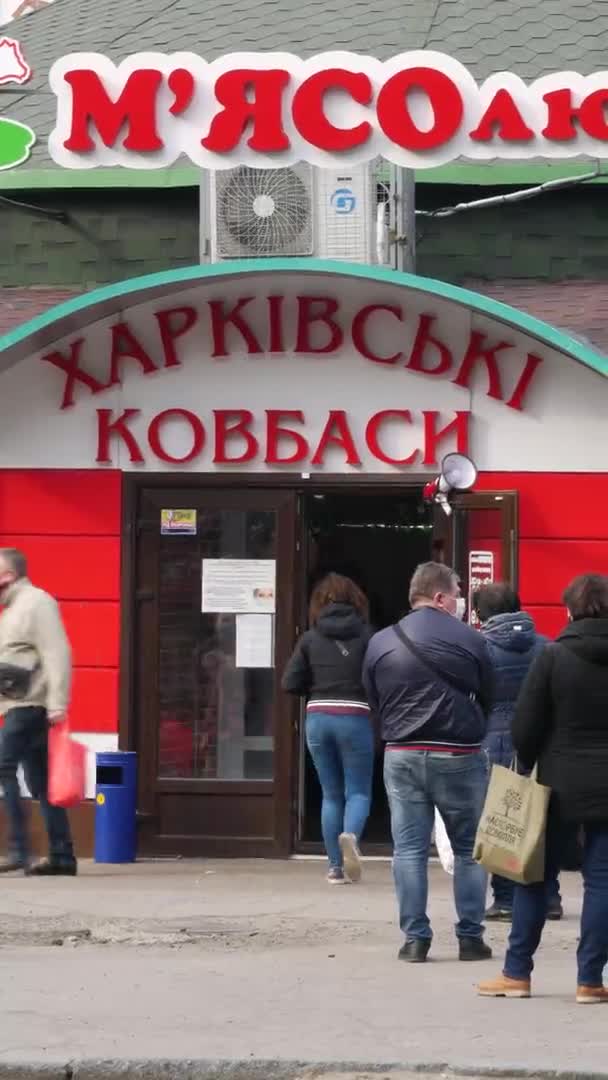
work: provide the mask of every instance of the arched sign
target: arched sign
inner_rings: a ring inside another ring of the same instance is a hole
[[[119,468],[128,470],[389,472],[434,469],[444,453],[453,448],[473,455],[480,469],[598,470],[597,449],[604,435],[606,358],[571,337],[507,306],[450,285],[373,267],[295,259],[227,263],[157,274],[112,285],[65,303],[0,339],[3,410],[2,450],[5,467]],[[28,400],[28,426],[22,423],[23,400]],[[579,425],[586,438],[575,438]]]

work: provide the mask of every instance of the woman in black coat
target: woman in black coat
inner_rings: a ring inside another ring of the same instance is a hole
[[[322,833],[329,861],[328,882],[332,884],[358,881],[361,876],[359,841],[370,811],[374,758],[374,739],[369,706],[362,683],[363,660],[371,632],[368,621],[368,601],[353,580],[331,572],[314,589],[310,603],[310,627],[299,640],[283,675],[282,686],[285,691],[307,698],[306,740],[322,789]]]
[[[603,972],[608,960],[608,577],[589,573],[574,580],[563,595],[570,622],[554,643],[548,645],[531,667],[519,697],[512,726],[513,742],[520,764],[529,769],[537,764],[539,782],[552,788],[547,825],[545,881],[539,884],[515,887],[512,927],[503,972],[497,980],[480,985],[479,991],[483,996],[529,997],[534,954],[539,944],[546,916],[546,898],[559,873],[561,849],[565,846],[568,831],[584,825],[583,883],[584,895],[577,959],[578,977],[576,1000],[580,1004],[608,1002],[608,989],[603,988]]]

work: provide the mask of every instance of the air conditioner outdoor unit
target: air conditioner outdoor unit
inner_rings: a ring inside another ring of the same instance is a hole
[[[309,256],[365,263],[376,263],[377,191],[373,166],[367,165],[349,169],[317,169],[303,163],[290,167],[275,169],[254,169],[244,166],[207,174],[207,225],[209,240],[207,256],[214,262],[230,259]]]

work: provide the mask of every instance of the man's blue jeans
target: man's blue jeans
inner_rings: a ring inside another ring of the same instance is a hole
[[[324,843],[331,868],[341,868],[343,861],[338,839],[342,832],[352,833],[359,839],[366,824],[370,809],[374,759],[374,740],[371,720],[368,715],[356,714],[333,715],[328,713],[308,711],[306,722],[306,740],[322,789],[322,806],[321,823]]]
[[[38,798],[49,841],[49,855],[52,862],[72,862],[74,858],[72,841],[67,814],[64,809],[50,805],[47,798],[48,726],[46,709],[37,707],[19,707],[7,711],[4,718],[4,726],[0,735],[0,784],[3,788],[9,831],[9,856],[24,864],[28,864],[30,856],[26,815],[20,793],[17,772],[19,765],[23,766],[25,782],[32,796]]]
[[[582,869],[584,888],[580,936],[577,952],[578,984],[591,987],[602,986],[604,969],[608,961],[608,824],[586,825]],[[529,978],[534,966],[533,958],[540,942],[546,918],[547,902],[556,883],[560,860],[560,848],[563,843],[563,827],[552,799],[547,822],[545,881],[530,885],[515,885],[512,924],[503,973],[510,978],[522,980]]]
[[[486,872],[473,860],[474,841],[487,787],[487,757],[481,753],[454,754],[391,749],[387,748],[384,761],[384,777],[390,808],[394,849],[393,871],[398,902],[400,926],[408,941],[419,939],[431,941],[432,931],[426,911],[428,894],[428,862],[435,807],[441,813],[454,854],[454,895],[457,914],[456,934],[460,938],[478,938],[482,937],[487,879]]]

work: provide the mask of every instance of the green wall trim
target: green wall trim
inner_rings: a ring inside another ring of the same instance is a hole
[[[112,167],[77,170],[57,168],[25,168],[0,171],[0,190],[9,191],[35,190],[159,188],[196,187],[199,183],[201,171],[193,166],[180,166],[172,168],[145,170],[133,170]],[[557,163],[532,163],[450,164],[430,169],[416,171],[416,183],[423,184],[477,186],[515,186],[541,183],[566,176],[576,176],[593,171],[593,162],[575,162],[561,161]],[[599,177],[594,183],[608,183],[608,173]]]
[[[290,273],[319,274],[365,280],[399,286],[457,303],[524,332],[604,376],[608,376],[608,358],[582,343],[565,332],[514,308],[493,299],[449,283],[400,272],[388,268],[307,258],[228,261],[224,263],[199,265],[137,277],[99,288],[58,305],[0,337],[0,368],[8,366],[26,354],[47,346],[77,327],[82,327],[113,311],[123,311],[131,299],[132,304],[140,303],[155,295],[167,295],[200,282],[269,273],[285,274]]]

